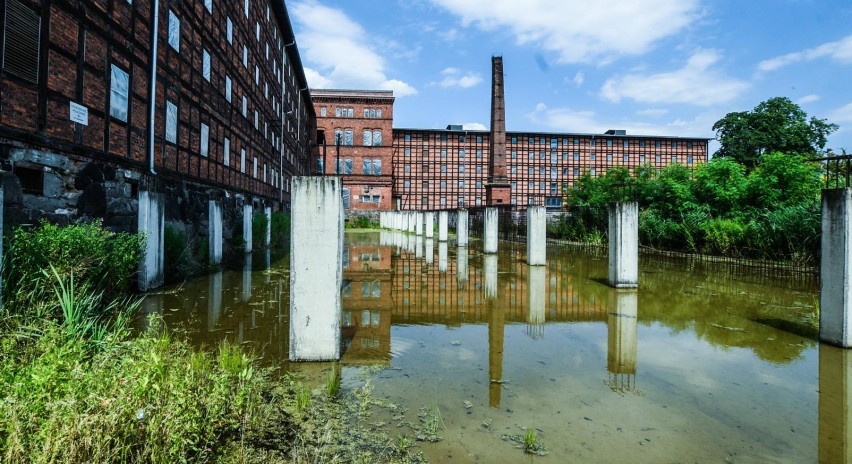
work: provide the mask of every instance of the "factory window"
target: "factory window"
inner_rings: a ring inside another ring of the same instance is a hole
[[[458,205],[464,205],[464,198],[463,196],[459,196],[458,199]]]
[[[13,167],[13,172],[20,182],[23,193],[38,195],[43,195],[44,187],[44,171],[41,169],[36,169],[17,165]]]
[[[612,139],[608,139],[606,140],[607,144],[607,147],[612,147],[613,145],[613,141]]]
[[[465,185],[465,181],[463,180],[459,180],[458,183],[458,187],[459,189],[463,189]]]
[[[202,56],[203,60],[202,61],[202,74],[203,78],[209,82],[211,79],[211,57],[208,51],[205,49]]]
[[[536,142],[535,141],[534,137],[528,137],[528,145],[532,145]]]
[[[595,176],[596,174],[596,170],[593,166],[591,169],[590,167],[590,174],[591,176]]]
[[[656,140],[655,143],[655,147],[659,149],[660,147],[661,149],[661,142],[660,140]]]
[[[405,148],[404,151],[404,156],[409,157],[411,156],[411,149],[409,148]]]
[[[639,143],[639,147],[641,148],[645,148],[646,144],[646,143],[645,139],[640,139]]]
[[[477,189],[481,189],[482,187],[482,181],[476,181],[476,187]]]
[[[672,141],[671,144],[671,148],[673,149],[677,149],[678,147],[677,141]]]
[[[482,150],[477,150],[476,153],[476,157],[478,158],[482,158],[483,153]]]
[[[440,169],[442,173],[446,173],[447,171],[447,166],[445,165],[441,165]]]
[[[406,142],[410,142],[411,140],[411,134],[405,134],[404,139]]]
[[[229,16],[226,20],[226,36],[228,43],[232,45],[233,43],[233,23]]]
[[[459,135],[458,137],[458,141],[462,143],[466,142],[465,141],[465,135]]]
[[[32,83],[38,83],[39,44],[40,40],[40,17],[36,12],[25,6],[18,0],[7,0],[6,5],[6,20],[4,37],[6,46],[3,51],[3,70]]]
[[[405,189],[409,189],[410,187],[410,181],[408,180],[404,180],[403,185],[403,186]]]
[[[550,145],[551,149],[556,149],[558,145],[558,140],[555,138],[551,138],[550,141]]]
[[[612,153],[608,153],[606,156],[607,161],[610,162],[613,160],[613,156]]]
[[[515,145],[516,143],[517,145],[517,140],[518,140],[516,136],[512,136],[514,137],[511,137],[511,144]]]
[[[589,158],[591,162],[596,160],[596,155],[595,153],[591,153]]]
[[[557,168],[551,168],[550,173],[550,178],[552,179],[556,179],[557,175]]]
[[[464,173],[465,171],[466,166],[464,165],[460,165],[459,167],[459,171],[460,173]]]
[[[404,165],[404,172],[406,173],[410,173],[411,171],[411,166],[409,165]]]
[[[511,185],[511,190],[513,190],[513,191],[517,189],[517,182],[512,182]]]
[[[592,138],[589,143],[590,146],[596,146],[596,142],[594,138]]]
[[[178,109],[176,105],[170,101],[166,101],[166,113],[165,136],[167,142],[175,144],[177,143],[178,129]]]
[[[169,12],[168,31],[168,42],[171,47],[175,50],[179,52],[180,50],[180,20],[174,12],[170,10]]]
[[[229,76],[225,76],[225,97],[227,102],[231,103],[232,99],[232,81],[230,77]]]
[[[199,151],[201,156],[207,157],[209,154],[209,127],[206,123],[201,123],[200,130],[200,140]]]
[[[573,159],[574,161],[578,161],[579,159],[579,153],[575,152],[573,155]]]
[[[693,142],[689,141],[691,142],[687,142],[687,149],[692,149],[693,147]]]
[[[372,132],[370,129],[367,129],[363,131],[363,145],[366,146],[371,146],[373,145],[373,141]]]
[[[476,168],[476,173],[478,174],[482,174],[483,170],[483,166],[481,165],[477,165]]]
[[[248,67],[248,53],[247,46],[244,45],[243,48],[242,62],[245,69],[246,68]]]
[[[640,155],[639,157],[639,161],[640,163],[644,163],[645,161],[645,155]]]
[[[482,143],[483,141],[483,137],[481,135],[477,135],[476,138],[476,142],[478,143]]]
[[[441,150],[440,153],[440,157],[442,158],[446,158],[447,154],[446,150]]]
[[[528,170],[528,175],[532,176],[534,173],[534,169],[533,167],[529,167]]]
[[[326,117],[327,115],[327,108],[324,106],[320,108],[320,116],[322,117]],[[273,101],[275,97],[273,95]]]
[[[573,176],[575,176],[575,177],[580,175],[580,168],[576,167],[574,168],[573,169]]]
[[[211,13],[212,13],[213,4],[213,0],[204,0],[204,5],[208,12]]]
[[[346,188],[342,188],[342,194],[343,206],[346,210],[350,208],[350,189]]]
[[[442,205],[442,206],[446,205],[446,197],[440,197],[440,205]]]
[[[447,184],[445,180],[441,180],[443,181],[440,181],[440,188],[443,190],[445,190],[447,186]]]
[[[462,158],[465,157],[465,150],[463,149],[459,149],[458,152],[458,157]]]
[[[344,141],[343,145],[352,146],[354,145],[354,131],[351,129],[346,129],[344,132]]]
[[[110,107],[110,115],[119,120],[125,122],[127,121],[128,111],[129,79],[128,73],[124,71],[114,64],[111,67],[111,84]]]
[[[629,148],[629,142],[628,140],[624,140],[623,143],[623,148]]]
[[[550,159],[550,163],[552,164],[556,164],[557,162],[557,153],[551,153]]]
[[[230,139],[226,137],[224,140],[223,149],[223,162],[225,166],[230,166]],[[320,164],[323,161],[320,159],[317,160]]]
[[[374,130],[373,133],[373,145],[376,146],[381,146],[382,144],[382,131],[380,130]]]
[[[688,155],[687,158],[687,164],[693,164],[693,157],[692,155]]]

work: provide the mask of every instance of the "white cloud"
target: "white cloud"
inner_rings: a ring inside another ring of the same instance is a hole
[[[439,84],[443,88],[457,87],[462,88],[470,88],[475,86],[483,81],[482,75],[469,71],[463,74],[461,69],[449,67],[442,71],[443,78]]]
[[[309,0],[292,4],[290,8],[297,26],[300,51],[308,69],[306,73],[309,85],[314,88],[356,88],[386,90],[393,90],[397,97],[416,94],[417,90],[402,80],[387,78],[385,59],[370,44],[370,37],[360,24],[356,23],[340,10],[323,5],[313,0]]]
[[[478,122],[472,122],[470,123],[464,123],[463,126],[464,130],[480,131],[484,131],[489,129],[483,124]]]
[[[660,103],[677,103],[707,106],[731,101],[748,89],[750,83],[726,76],[712,68],[721,58],[720,54],[712,50],[699,50],[690,57],[684,67],[674,71],[648,75],[636,74],[621,76],[608,79],[602,87],[600,93],[603,98],[613,102],[619,102],[623,97],[640,102],[655,104]]]
[[[803,105],[808,103],[812,103],[820,100],[820,96],[815,94],[812,94],[799,98],[796,103],[800,105]]]
[[[827,118],[829,122],[852,122],[852,103],[850,103],[845,105],[830,112]]]
[[[584,75],[582,71],[578,71],[575,75],[572,81],[575,85],[577,87],[581,87],[584,82]]]
[[[650,117],[654,118],[661,117],[668,114],[668,110],[660,108],[647,108],[649,109],[640,110],[636,112],[637,115],[643,117]]]
[[[560,63],[604,61],[610,60],[619,55],[634,55],[646,52],[658,40],[678,33],[699,17],[699,0],[644,0],[640,1],[604,0],[589,2],[582,0],[529,0],[521,2],[514,0],[431,0],[436,4],[461,17],[464,26],[474,25],[483,30],[494,31],[508,30],[514,35],[518,43],[540,47],[556,53]]]
[[[802,51],[790,53],[762,61],[758,65],[758,70],[765,72],[774,71],[791,64],[824,58],[828,58],[844,64],[852,64],[852,34],[837,41],[825,43],[816,47]]]

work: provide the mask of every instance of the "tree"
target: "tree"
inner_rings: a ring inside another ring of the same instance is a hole
[[[751,111],[729,113],[714,124],[713,128],[721,145],[715,156],[720,157],[729,157],[749,167],[755,167],[764,153],[777,152],[805,155],[814,155],[824,149],[828,136],[839,128],[838,125],[813,117],[809,119],[807,113],[786,97],[775,97],[759,104]]]

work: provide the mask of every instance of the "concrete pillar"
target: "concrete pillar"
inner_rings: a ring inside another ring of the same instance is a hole
[[[457,250],[457,269],[456,273],[459,284],[465,283],[469,280],[468,271],[469,251],[467,247],[459,247]]]
[[[609,285],[616,288],[638,288],[638,204],[634,202],[621,202],[609,205],[609,271],[608,275]]]
[[[415,226],[415,234],[418,236],[422,236],[424,232],[424,217],[423,213],[416,212],[412,214],[414,214]]]
[[[440,211],[438,214],[438,238],[439,242],[446,242],[448,239],[448,211]]]
[[[469,213],[467,209],[459,209],[457,215],[456,235],[457,239],[457,246],[462,247],[467,247],[469,244]]]
[[[498,252],[498,242],[499,212],[498,208],[488,207],[485,211],[484,238],[484,253],[491,254]]]
[[[527,226],[527,263],[532,266],[542,266],[546,264],[546,207],[542,206],[530,206],[527,210],[526,214]]]
[[[292,204],[291,261],[290,284],[290,334],[289,357],[291,361],[326,361],[339,360],[341,340],[341,300],[344,209],[342,199],[341,178],[319,177],[293,177],[291,190]]]
[[[209,264],[214,265],[220,264],[222,260],[222,248],[223,244],[222,233],[222,212],[221,203],[217,201],[211,200],[208,203],[208,254]]]
[[[243,237],[245,242],[244,253],[251,253],[253,249],[252,227],[253,221],[253,207],[250,202],[246,202],[243,206]]]
[[[222,311],[222,295],[223,273],[221,270],[208,276],[208,293],[207,297],[208,303],[208,331],[214,332],[221,317]]]
[[[820,313],[819,336],[821,341],[845,348],[852,347],[852,338],[850,332],[852,322],[852,189],[844,188],[840,189],[827,189],[822,191],[822,226],[820,276]]]
[[[426,239],[425,244],[425,258],[426,264],[430,265],[434,263],[434,239]]]
[[[447,272],[448,266],[448,246],[447,242],[439,242],[438,247],[438,264],[439,272],[443,273]]]
[[[496,255],[487,255],[483,257],[484,277],[484,283],[485,295],[487,299],[492,299],[497,297],[498,280],[497,271],[498,263]]]
[[[637,339],[638,315],[637,307],[638,295],[637,290],[622,290],[612,289],[610,293],[609,310],[607,319],[608,333],[607,368],[611,374],[636,374],[638,337]],[[632,378],[621,379],[616,386],[621,390],[634,388]]]
[[[145,291],[163,286],[164,276],[164,198],[163,194],[140,189],[138,196],[138,231],[145,234],[144,252],[138,268],[138,283],[140,291]]]
[[[242,302],[247,303],[251,299],[252,293],[252,283],[253,261],[253,255],[247,252],[244,256],[244,262],[242,272],[241,299]]]
[[[435,212],[425,212],[425,234],[426,238],[434,238],[434,232]]]
[[[417,213],[413,212],[409,212],[407,213],[408,225],[408,232],[414,234],[416,231],[416,221]]]
[[[818,463],[848,463],[852,462],[852,396],[852,351],[838,348],[825,344],[819,344],[818,420]]]
[[[264,248],[269,248],[271,245],[271,228],[272,212],[271,207],[264,207],[264,214],[266,218],[266,224],[267,224],[265,233],[264,237]]]
[[[536,335],[541,335],[540,330],[543,326],[545,322],[546,279],[546,268],[541,266],[534,266],[527,268],[528,288],[528,323],[531,328],[530,334],[537,338]]]

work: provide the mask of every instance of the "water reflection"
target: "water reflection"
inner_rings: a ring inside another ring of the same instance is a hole
[[[463,285],[467,283],[468,279],[468,247],[460,247],[457,249],[456,260],[457,258],[456,268],[456,272],[460,290],[464,289]]]
[[[246,304],[251,299],[252,293],[252,288],[253,258],[252,254],[245,254],[244,263],[242,273],[242,288],[241,301]]]
[[[505,318],[505,313],[502,305],[498,304],[494,299],[489,298],[487,303],[488,319],[488,341],[489,363],[489,406],[493,408],[499,408],[501,403],[501,399],[503,376],[503,361]]]
[[[214,331],[220,319],[222,311],[222,296],[223,274],[221,270],[209,276],[207,297],[208,303],[208,331]]]
[[[528,326],[527,333],[534,338],[539,338],[544,336],[546,283],[546,271],[545,267],[539,266],[528,266],[527,271],[528,303],[528,316],[527,320]]]
[[[610,308],[607,318],[608,335],[607,340],[607,369],[610,375],[607,384],[612,390],[620,393],[633,392],[636,387],[637,347],[638,343],[637,332],[638,322],[637,311],[638,294],[637,290],[626,290],[610,289]]]
[[[819,421],[818,433],[819,447],[818,461],[824,464],[847,463],[852,462],[852,352],[827,345],[821,344],[819,348]]]
[[[431,265],[434,261],[434,239],[428,238],[430,239],[426,239],[425,248],[425,263]]]
[[[447,272],[448,266],[448,246],[447,242],[440,242],[438,246],[438,254],[439,258],[438,263],[439,271],[444,273]]]
[[[498,256],[494,254],[491,254],[483,256],[483,261],[485,289],[485,296],[489,299],[493,299],[497,297],[498,289],[497,266],[498,264]]]

